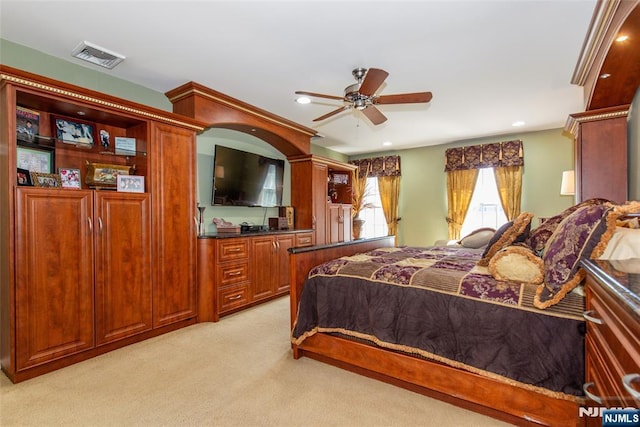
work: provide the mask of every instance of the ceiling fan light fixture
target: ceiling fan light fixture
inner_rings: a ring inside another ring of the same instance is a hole
[[[296,102],[300,104],[308,104],[312,101],[311,100],[309,97],[303,96],[296,99]]]

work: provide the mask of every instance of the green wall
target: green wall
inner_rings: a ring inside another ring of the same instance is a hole
[[[447,227],[445,219],[447,214],[446,182],[444,170],[445,150],[452,147],[474,145],[518,139],[523,141],[525,164],[523,176],[522,203],[522,210],[532,212],[538,217],[551,216],[572,205],[573,196],[559,196],[562,171],[573,169],[573,143],[571,137],[563,135],[562,129],[551,130],[460,141],[450,144],[356,156],[352,159],[394,154],[400,155],[401,159],[402,176],[399,205],[399,215],[402,219],[399,224],[398,237],[399,244],[419,246],[432,245],[436,240],[447,239]],[[537,226],[538,220],[534,219],[532,226]]]
[[[85,61],[77,60],[69,56],[69,61],[65,61],[24,46],[14,43],[4,39],[0,39],[0,63],[19,69],[108,94],[142,104],[168,111],[172,111],[172,105],[164,94],[113,76],[105,69],[88,63],[84,66]]]

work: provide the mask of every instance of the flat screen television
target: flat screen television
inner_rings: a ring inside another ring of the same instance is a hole
[[[216,144],[214,158],[212,206],[276,207],[282,205],[284,170],[284,160],[271,158],[256,154],[218,145]]]

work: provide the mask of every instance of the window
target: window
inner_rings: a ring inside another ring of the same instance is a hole
[[[499,197],[494,175],[493,168],[484,168],[479,170],[478,178],[470,206],[463,224],[460,236],[463,237],[475,230],[484,227],[490,227],[496,229],[507,222]]]
[[[263,187],[259,195],[258,203],[262,206],[277,206],[276,181],[276,166],[271,163],[268,167],[267,174],[264,183]]]
[[[363,205],[371,204],[369,206],[361,211],[359,217],[365,221],[362,229],[361,236],[369,238],[371,237],[386,236],[388,233],[388,229],[385,217],[382,209],[380,196],[378,186],[378,180],[374,177],[368,177],[365,190],[365,196],[363,201]]]

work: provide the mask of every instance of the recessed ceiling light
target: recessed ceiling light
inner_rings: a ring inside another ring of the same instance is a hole
[[[617,42],[621,42],[625,41],[630,37],[626,35],[622,35],[618,37],[614,40]]]
[[[525,125],[525,122],[523,121],[517,121],[512,123],[512,126],[517,127],[519,127]]]
[[[392,142],[390,141],[386,141],[381,144],[384,146],[391,146],[392,144]]]
[[[309,104],[311,102],[310,98],[306,97],[300,97],[296,99],[296,102],[300,104]]]
[[[599,76],[600,79],[606,79],[612,76],[608,73],[604,73]]]

